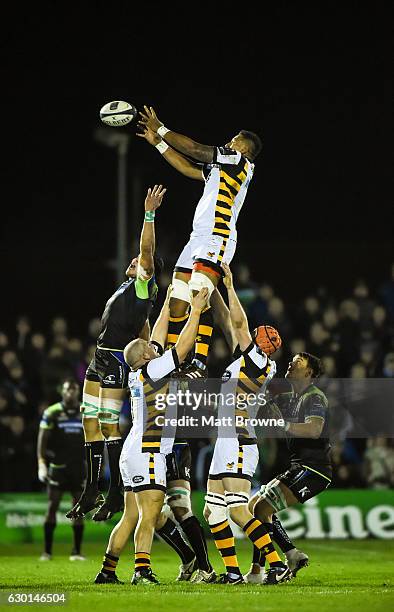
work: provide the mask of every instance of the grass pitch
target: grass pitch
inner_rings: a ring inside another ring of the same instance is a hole
[[[232,611],[247,612],[256,610],[282,612],[365,611],[387,611],[394,608],[394,546],[392,541],[297,541],[298,546],[310,555],[310,566],[300,571],[296,579],[276,587],[248,585],[234,587],[222,585],[196,585],[172,582],[177,575],[179,559],[165,544],[155,541],[152,556],[153,568],[162,583],[158,587],[133,587],[129,584],[133,557],[130,551],[124,553],[119,563],[117,574],[120,579],[126,581],[125,585],[93,585],[93,579],[100,568],[105,544],[85,544],[84,553],[89,559],[84,562],[72,562],[68,561],[69,547],[63,544],[54,545],[54,559],[49,562],[37,561],[41,550],[37,544],[0,545],[1,585],[1,607],[6,606],[5,595],[7,591],[30,593],[38,592],[53,593],[65,592],[68,596],[67,608],[72,611],[86,610],[115,612],[135,610],[153,612],[181,610],[187,612]],[[249,542],[241,541],[237,546],[239,561],[244,572],[249,567],[251,547]],[[218,574],[224,570],[214,544],[210,543],[211,559]],[[48,607],[41,604],[40,608]]]

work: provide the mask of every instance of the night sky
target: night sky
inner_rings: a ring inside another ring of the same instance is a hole
[[[83,9],[43,3],[9,17],[3,35],[2,133],[3,157],[1,242],[2,298],[2,326],[9,326],[18,314],[26,313],[43,329],[55,314],[67,315],[76,334],[85,328],[88,318],[100,313],[114,286],[114,273],[109,264],[116,254],[116,154],[94,141],[94,130],[100,126],[99,109],[105,102],[122,98],[141,108],[144,103],[154,106],[164,125],[206,144],[223,144],[242,128],[254,131],[263,137],[264,149],[256,164],[255,176],[240,218],[236,263],[248,262],[256,282],[269,281],[289,304],[322,284],[339,297],[350,291],[354,280],[362,276],[375,288],[387,277],[394,256],[393,239],[392,146],[392,14],[390,2],[344,3],[274,2],[257,17],[254,4],[172,3],[163,11],[164,4],[92,3]],[[136,126],[132,124],[128,164],[130,207],[129,226],[130,244],[141,228],[132,217],[132,181],[141,192],[140,211],[147,186],[156,182],[168,186],[166,200],[158,214],[157,233],[158,247],[173,254],[171,264],[188,239],[194,209],[203,186],[173,171],[153,148],[134,136]]]

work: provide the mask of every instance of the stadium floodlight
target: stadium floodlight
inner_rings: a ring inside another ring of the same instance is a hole
[[[127,156],[129,140],[129,135],[111,128],[107,128],[103,126],[95,130],[94,134],[95,140],[101,144],[112,148],[116,148],[118,161],[117,174],[117,246],[116,269],[116,279],[118,284],[123,283],[125,271],[128,262],[126,244],[127,246]]]

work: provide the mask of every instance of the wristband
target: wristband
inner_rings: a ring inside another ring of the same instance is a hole
[[[163,125],[162,125],[158,128],[157,133],[157,134],[164,138],[165,136],[170,130],[168,129]]]
[[[146,222],[154,222],[155,216],[155,212],[154,210],[152,211],[145,211],[145,216],[144,218]]]
[[[154,147],[162,154],[164,154],[167,150],[169,148],[167,144],[163,141],[161,141]]]

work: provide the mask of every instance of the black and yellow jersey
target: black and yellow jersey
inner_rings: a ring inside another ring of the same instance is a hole
[[[230,417],[234,423],[235,434],[241,444],[253,444],[257,442],[254,428],[248,424],[248,420],[255,417],[264,398],[265,390],[268,383],[276,373],[276,365],[253,341],[246,350],[240,351],[239,346],[234,353],[234,360],[228,367],[222,377],[221,398],[218,413],[220,421],[225,417]],[[229,435],[227,432],[222,435]]]
[[[254,164],[244,157],[241,153],[225,147],[215,147],[213,163],[204,164],[202,170],[205,186],[203,194],[199,201],[194,215],[192,237],[201,236],[217,235],[227,239],[236,240],[237,236],[236,226],[237,218],[244,203],[248,188],[254,172]]]

